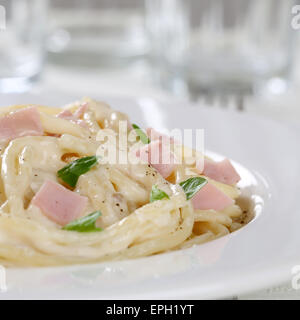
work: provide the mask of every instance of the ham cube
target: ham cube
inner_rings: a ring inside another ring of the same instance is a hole
[[[239,182],[241,178],[231,163],[228,159],[224,159],[224,160],[220,162],[216,162],[208,159],[205,159],[204,164],[204,169],[200,168],[200,163],[198,166],[197,164],[198,173],[202,174],[212,179],[225,184],[234,185]]]
[[[73,119],[77,120],[74,117],[72,112],[68,110],[65,110],[63,111],[58,114],[57,115],[58,118],[61,118],[67,120],[75,120]]]
[[[159,132],[152,128],[147,128],[146,133],[147,131],[147,136],[149,137],[151,141],[154,141],[159,140],[164,143],[174,143],[174,138],[167,135]]]
[[[28,107],[12,113],[0,119],[0,142],[8,142],[19,137],[28,136],[34,136],[43,135],[43,129],[38,110],[34,107]]]
[[[57,115],[58,118],[62,118],[63,119],[68,120],[85,128],[87,128],[88,127],[84,120],[82,120],[80,119],[86,111],[88,107],[88,106],[86,103],[84,104],[78,108],[78,109],[74,114],[69,110],[65,110],[61,112]]]
[[[44,183],[40,189],[36,194],[32,200],[31,204],[39,207],[44,214],[50,219],[59,224],[63,226],[80,217],[84,210],[87,205],[88,199],[80,195],[65,188],[61,185],[55,182],[49,180]]]
[[[205,186],[200,189],[193,197],[191,200],[193,205],[194,209],[204,210],[208,210],[212,209],[213,210],[220,211],[233,204],[234,202],[233,200],[220,190],[211,183],[209,181]]]
[[[141,160],[150,164],[161,174],[163,178],[169,177],[174,170],[176,165],[175,166],[176,161],[175,157],[168,144],[164,145],[158,139],[145,146],[137,151],[137,155]]]
[[[88,109],[88,105],[89,104],[85,103],[83,104],[78,108],[74,114],[75,118],[80,119],[84,114],[87,110]]]

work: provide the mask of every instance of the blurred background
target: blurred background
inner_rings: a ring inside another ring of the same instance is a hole
[[[19,0],[0,0],[0,97],[14,96],[22,93],[70,96],[74,97],[90,96],[96,98],[103,96],[151,97],[166,101],[174,99],[182,100],[182,107],[190,100],[200,108],[219,108],[262,115],[291,125],[300,125],[300,61],[299,57],[300,2],[292,0]]]
[[[203,105],[265,114],[269,116],[295,121],[298,110],[297,104],[300,69],[297,59],[300,20],[298,16],[300,11],[295,0],[84,0],[0,0],[0,94],[52,91],[81,95],[102,95],[149,96],[164,99],[174,98],[199,102]]]

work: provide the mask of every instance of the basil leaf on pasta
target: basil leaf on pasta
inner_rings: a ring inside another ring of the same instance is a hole
[[[140,129],[140,127],[135,124],[132,124],[132,126],[135,130],[136,132],[143,144],[149,144],[151,142],[147,135],[146,135],[142,129]]]
[[[165,198],[170,199],[168,195],[168,194],[165,193],[165,192],[158,188],[156,187],[158,186],[154,185],[153,184],[150,196],[150,202],[155,202],[153,201],[161,200]]]
[[[73,221],[63,227],[63,230],[73,231],[82,232],[93,232],[102,231],[102,229],[101,228],[97,228],[95,225],[96,220],[101,216],[101,212],[100,211],[96,211],[86,216]]]
[[[95,156],[88,156],[90,157],[86,157],[78,159],[74,161],[58,171],[57,173],[58,177],[70,186],[74,188],[75,187],[80,176],[81,175],[87,172],[98,163],[98,158]]]
[[[186,195],[187,200],[191,199],[200,189],[206,185],[208,181],[205,178],[201,177],[192,177],[178,184],[183,188],[183,189]]]

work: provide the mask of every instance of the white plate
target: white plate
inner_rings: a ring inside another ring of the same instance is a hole
[[[249,184],[245,189],[257,204],[257,213],[262,210],[250,224],[226,237],[192,248],[135,260],[88,265],[52,268],[14,269],[7,270],[8,291],[0,294],[0,298],[33,299],[65,299],[148,299],[217,298],[228,297],[288,281],[292,279],[292,267],[300,263],[300,214],[299,210],[300,170],[299,132],[266,119],[233,112],[198,107],[174,102],[164,103],[147,98],[132,99],[108,98],[107,101],[115,108],[127,112],[134,121],[144,126],[152,126],[156,128],[204,128],[206,148],[227,156],[242,164],[239,170],[244,180]],[[35,103],[55,105],[72,101],[73,97],[59,96],[50,93],[42,96],[32,96],[28,95],[0,97],[0,106],[15,103]]]

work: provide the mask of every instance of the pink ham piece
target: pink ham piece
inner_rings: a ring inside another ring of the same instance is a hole
[[[147,128],[146,130],[147,136],[151,139],[149,140],[153,141],[159,140],[165,143],[174,143],[174,138],[167,135],[159,132],[152,128]]]
[[[74,114],[69,110],[65,110],[61,112],[57,115],[58,118],[62,118],[63,119],[68,120],[81,126],[87,128],[87,124],[82,120],[80,119],[82,116],[86,111],[88,106],[87,103],[85,103],[78,108]]]
[[[208,159],[204,159],[204,168],[205,169],[201,170],[200,163],[198,164],[197,165],[198,172],[212,179],[225,184],[234,185],[239,182],[241,178],[231,163],[228,159],[224,159],[223,161],[217,162]]]
[[[43,135],[43,129],[38,110],[34,107],[28,107],[12,113],[0,119],[0,141],[5,142],[10,141],[19,137],[28,136],[34,136]]]
[[[138,150],[136,154],[141,160],[150,164],[161,174],[163,178],[169,177],[174,170],[176,165],[175,164],[176,160],[174,155],[171,151],[169,145],[162,145],[161,141],[157,140],[150,143],[139,150]]]
[[[65,119],[68,120],[73,120],[74,118],[73,114],[72,112],[68,110],[65,110],[61,112],[56,116],[59,118]]]
[[[36,206],[40,208],[43,213],[50,219],[59,224],[63,226],[78,218],[82,213],[87,205],[88,199],[80,195],[65,188],[61,185],[55,182],[49,180],[44,183],[40,189],[33,198],[31,203]]]
[[[213,210],[220,211],[233,204],[234,202],[233,200],[220,190],[211,183],[209,181],[205,186],[200,189],[193,197],[191,200],[193,205],[194,209],[204,210],[208,210],[212,209]]]
[[[88,105],[89,104],[85,103],[83,104],[78,108],[74,114],[75,118],[80,119],[87,110],[88,109]]]

